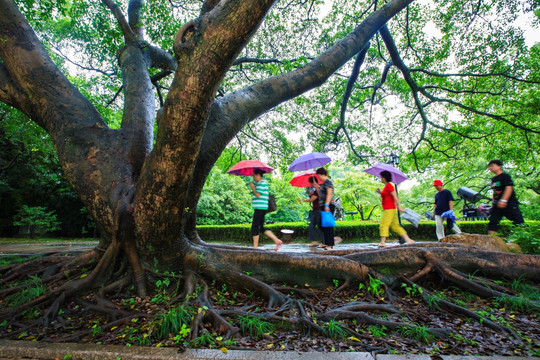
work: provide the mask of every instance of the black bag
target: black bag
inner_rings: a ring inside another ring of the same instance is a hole
[[[270,194],[268,200],[268,208],[267,212],[273,212],[277,210],[277,205],[276,200],[274,195]]]

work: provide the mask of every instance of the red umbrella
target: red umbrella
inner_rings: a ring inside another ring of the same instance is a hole
[[[271,167],[258,160],[244,160],[239,162],[226,172],[227,173],[240,176],[253,176],[253,171],[256,169],[262,170],[265,174],[273,171],[274,169]]]
[[[315,176],[317,179],[318,184],[322,184],[322,182],[318,177],[314,171],[312,172],[303,173],[292,178],[290,182],[289,182],[292,186],[299,187],[310,187],[311,185],[309,182],[309,178],[313,176]]]

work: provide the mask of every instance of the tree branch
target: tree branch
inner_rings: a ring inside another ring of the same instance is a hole
[[[130,157],[133,165],[134,174],[137,178],[146,157],[151,152],[153,141],[153,131],[156,112],[155,109],[155,100],[153,90],[153,86],[147,68],[148,65],[144,55],[145,49],[140,48],[138,43],[131,42],[120,53],[119,60],[122,70],[124,94],[124,108],[121,126],[125,136],[128,140]]]
[[[525,83],[532,84],[540,84],[540,81],[530,80],[519,78],[515,76],[510,75],[503,73],[488,73],[484,74],[470,73],[441,73],[419,68],[412,68],[408,70],[412,73],[415,72],[420,72],[431,76],[444,78],[445,77],[476,77],[480,78],[491,77],[502,77],[507,79]]]
[[[27,94],[15,84],[15,83],[8,72],[6,67],[4,63],[0,62],[0,101],[5,103],[26,113],[27,112],[23,110],[26,104],[29,100]]]
[[[141,11],[144,1],[142,0],[130,0],[128,7],[128,17],[129,21],[128,25],[134,35],[136,35],[139,40],[144,40],[144,34],[143,29],[140,22],[141,20]]]
[[[52,49],[54,49],[57,54],[62,58],[72,64],[84,70],[90,71],[94,71],[110,77],[111,76],[116,75],[116,71],[111,70],[107,71],[95,68],[92,66],[85,66],[80,64],[73,61],[61,51],[61,49],[53,43],[49,41],[50,42],[48,42]]]
[[[409,4],[413,0],[393,0],[377,11],[369,15],[356,29],[315,59],[304,66],[285,74],[267,79],[241,90],[232,93],[218,100],[219,104],[216,108],[221,113],[219,126],[210,121],[208,134],[213,133],[210,138],[214,144],[217,138],[223,138],[222,144],[226,145],[240,128],[260,115],[277,105],[314,88],[325,82],[331,75],[351,58],[362,50],[380,27],[392,17]],[[232,130],[229,134],[221,132],[222,126]],[[219,135],[213,132],[212,126],[218,126]],[[227,126],[222,122],[228,122]]]
[[[193,179],[193,184],[203,184],[206,176],[223,150],[244,125],[255,119],[260,115],[279,104],[302,94],[322,84],[338,69],[361,50],[372,37],[376,34],[380,27],[414,0],[393,0],[368,16],[357,28],[315,59],[304,66],[282,75],[269,78],[258,83],[215,100],[212,106],[207,126],[202,141],[196,165],[198,170]],[[191,189],[192,197],[196,199],[202,188]],[[191,226],[195,225],[193,216]]]
[[[70,136],[63,132],[67,128],[94,126],[98,124],[103,128],[107,127],[97,112],[89,102],[65,77],[50,58],[31,27],[23,16],[14,2],[8,1],[0,1],[0,28],[4,34],[0,45],[0,58],[2,62],[2,77],[6,80],[10,80],[12,84],[17,84],[18,90],[12,89],[11,95],[23,92],[28,96],[24,104],[20,104],[20,109],[54,137],[66,139]],[[93,115],[81,116],[81,109],[87,110]],[[51,131],[52,127],[56,131]]]
[[[340,122],[334,133],[334,141],[337,141],[337,137],[341,129],[344,129],[345,119],[345,115],[347,107],[347,104],[349,100],[355,83],[358,77],[360,68],[365,59],[368,50],[371,43],[368,41],[358,55],[353,66],[353,68],[344,93],[340,109]]]
[[[211,11],[219,4],[220,0],[204,0],[203,5],[201,8],[200,16],[202,16],[207,13]]]
[[[124,36],[125,41],[128,42],[135,41],[137,38],[135,34],[128,23],[125,17],[120,9],[113,0],[102,0],[103,3],[110,9],[117,20],[120,27]]]

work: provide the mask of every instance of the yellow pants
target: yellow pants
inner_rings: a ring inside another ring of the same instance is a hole
[[[389,228],[391,228],[398,236],[402,236],[406,234],[405,230],[399,223],[397,213],[397,209],[390,209],[386,210],[383,210],[383,214],[382,219],[380,225],[380,237],[389,237]]]

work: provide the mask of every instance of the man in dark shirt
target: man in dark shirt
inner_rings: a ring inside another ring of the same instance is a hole
[[[495,234],[498,230],[498,225],[503,216],[512,221],[516,226],[524,223],[523,217],[518,205],[518,202],[513,189],[514,185],[512,179],[508,174],[503,172],[502,167],[502,162],[499,160],[491,160],[488,165],[488,169],[495,175],[491,180],[491,188],[493,192],[493,205],[491,209],[488,227],[488,234]]]
[[[436,234],[439,241],[445,237],[445,233],[444,228],[443,219],[441,215],[446,212],[453,209],[453,203],[454,199],[452,194],[449,190],[445,189],[442,180],[434,180],[434,187],[436,188],[437,192],[435,196],[435,204],[434,213],[436,224]],[[447,226],[455,233],[460,235],[461,231],[453,219],[447,218]]]

